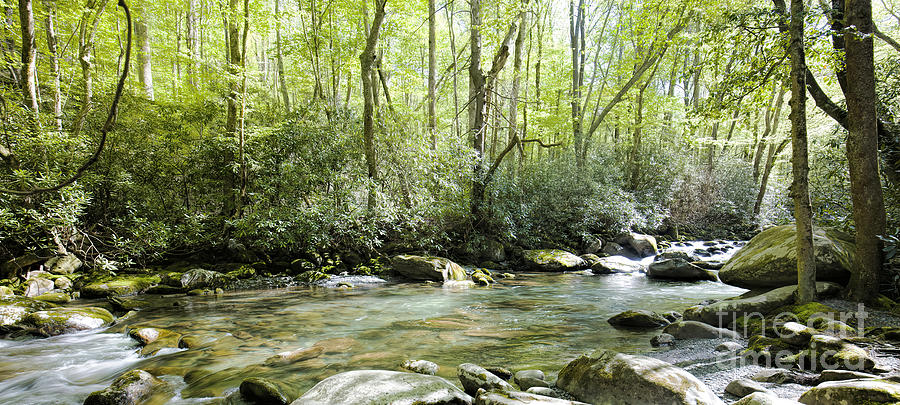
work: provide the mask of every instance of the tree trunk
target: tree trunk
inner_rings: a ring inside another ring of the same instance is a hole
[[[428,70],[428,100],[427,123],[428,130],[430,137],[432,150],[436,149],[436,136],[435,129],[436,125],[435,108],[436,76],[436,21],[435,0],[428,0],[428,8],[429,16],[428,20],[429,26]]]
[[[21,34],[22,42],[21,55],[22,69],[20,78],[23,91],[23,98],[27,107],[31,110],[33,128],[37,129],[37,120],[39,109],[37,96],[36,57],[37,52],[35,38],[34,17],[31,0],[19,0],[19,13],[21,28]]]
[[[139,67],[138,72],[138,76],[139,80],[142,85],[145,96],[150,100],[154,100],[154,92],[151,59],[151,52],[149,32],[148,26],[146,22],[146,18],[143,16],[135,21],[135,33],[136,39],[139,44],[139,50],[137,57]]]
[[[80,109],[74,120],[73,125],[72,133],[76,135],[79,134],[84,124],[84,122],[92,107],[93,89],[93,46],[100,20],[108,0],[88,0],[79,25],[79,60],[82,72],[82,77],[84,89],[82,97],[82,101]]]
[[[229,13],[226,24],[228,37],[226,53],[227,61],[228,84],[229,92],[227,98],[225,132],[227,138],[237,140],[238,134],[238,100],[240,89],[240,83],[237,78],[240,73],[242,61],[240,36],[239,13],[240,0],[229,0]],[[233,218],[237,213],[238,196],[236,191],[237,181],[234,168],[235,162],[234,152],[229,144],[225,146],[224,155],[223,178],[223,215],[227,218]]]
[[[583,139],[581,114],[582,110],[581,105],[581,89],[583,85],[584,69],[583,63],[584,57],[584,7],[583,0],[578,1],[577,9],[574,0],[570,0],[569,5],[569,28],[571,59],[572,66],[571,77],[571,113],[574,147],[576,166],[580,172],[584,165],[582,157]]]
[[[275,0],[276,37],[276,57],[278,81],[279,87],[286,111],[291,111],[290,98],[286,84],[284,69],[282,48],[281,27],[280,0]]]
[[[876,112],[877,97],[875,90],[872,11],[870,0],[845,0],[846,27],[856,27],[845,31],[847,89],[846,96],[849,130],[847,141],[847,152],[853,207],[853,216],[856,227],[856,240],[857,258],[850,282],[851,296],[858,301],[872,301],[878,296],[882,261],[881,243],[877,236],[885,234],[885,211],[879,174],[878,157],[878,124]]]
[[[188,8],[186,16],[186,42],[188,53],[187,76],[188,84],[195,88],[198,86],[199,82],[197,76],[199,72],[197,55],[198,43],[198,16],[198,7],[197,0],[188,0]]]
[[[459,116],[460,113],[459,108],[458,85],[458,74],[459,70],[458,65],[458,59],[456,51],[455,34],[454,20],[453,15],[454,11],[453,6],[454,2],[449,2],[445,9],[447,20],[448,19],[451,53],[454,57],[453,64],[454,64],[453,79],[453,89],[454,111],[453,117],[454,121],[454,128],[457,139],[461,136],[461,130]]]
[[[61,81],[61,74],[59,62],[58,45],[57,35],[55,30],[56,20],[56,3],[47,1],[45,4],[47,11],[46,27],[48,48],[51,66],[51,71],[53,87],[53,110],[56,132],[62,132],[62,104]]]
[[[755,217],[759,214],[766,191],[769,177],[774,164],[775,159],[784,147],[785,142],[776,148],[773,142],[770,146],[768,155],[765,163],[753,212]],[[771,121],[771,130],[767,129],[770,133],[772,138],[774,138],[779,126],[780,122],[781,109],[783,104],[784,88],[780,88],[778,99]],[[760,147],[764,149],[766,140],[760,140]],[[758,154],[762,155],[762,150],[758,150]]]
[[[797,300],[800,305],[815,301],[816,291],[816,273],[812,231],[812,217],[809,192],[808,178],[809,174],[806,117],[806,93],[805,76],[806,68],[804,44],[804,2],[797,0],[791,0],[790,42],[789,49],[791,64],[791,128],[793,151],[792,165],[793,179],[791,189],[794,205],[794,215],[796,223],[798,287]]]
[[[774,133],[773,128],[773,117],[776,124],[784,101],[785,88],[778,83],[773,90],[772,97],[769,102],[764,114],[764,121],[765,129],[756,142],[755,147],[755,152],[753,155],[753,175],[755,184],[759,182],[760,170],[760,164],[769,136]],[[773,103],[775,103],[774,108],[773,112]]]
[[[384,19],[386,0],[375,0],[376,9],[372,25],[369,30],[364,51],[360,54],[361,78],[364,104],[363,121],[363,135],[365,147],[365,156],[368,178],[368,188],[367,211],[369,215],[373,215],[376,205],[376,194],[377,168],[375,158],[375,146],[374,142],[375,126],[374,118],[375,100],[373,89],[376,85],[373,81],[373,64],[376,58],[375,51],[378,43],[380,29]]]

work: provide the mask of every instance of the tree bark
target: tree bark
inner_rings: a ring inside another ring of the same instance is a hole
[[[284,72],[284,68],[282,48],[281,25],[280,0],[275,0],[276,37],[276,59],[278,80],[278,84],[286,111],[291,111],[291,105],[290,98],[286,84],[286,80]]]
[[[809,169],[808,158],[806,111],[806,87],[805,78],[806,66],[804,44],[804,2],[799,0],[791,0],[790,40],[789,51],[791,62],[790,76],[791,82],[791,127],[793,153],[792,162],[793,180],[791,190],[794,206],[794,214],[796,225],[798,286],[797,301],[801,304],[811,303],[816,298],[816,274],[812,229],[812,218],[808,180]]]
[[[135,24],[135,36],[139,45],[139,50],[137,57],[139,67],[138,72],[138,77],[143,89],[145,97],[150,100],[154,100],[154,91],[152,70],[151,57],[151,50],[148,25],[144,16],[140,19],[136,19]]]
[[[35,38],[34,16],[32,5],[32,0],[19,0],[19,12],[21,31],[22,44],[21,53],[22,70],[20,75],[23,94],[23,98],[27,107],[31,110],[32,116],[32,125],[37,129],[37,120],[39,109],[37,95],[36,58],[37,52]]]
[[[84,89],[82,96],[81,106],[77,115],[73,123],[72,133],[75,135],[79,134],[84,124],[84,122],[92,107],[93,95],[93,50],[94,42],[102,13],[105,9],[108,0],[88,0],[79,25],[79,60],[82,72],[82,77]]]
[[[570,93],[571,97],[571,114],[576,167],[580,170],[585,165],[582,157],[583,139],[582,126],[581,89],[583,85],[584,69],[583,63],[584,59],[584,0],[578,0],[577,8],[574,0],[569,1],[569,28],[571,59],[572,68]]]
[[[761,205],[765,195],[770,174],[773,167],[775,159],[784,147],[785,143],[783,143],[777,147],[772,143],[770,145],[768,154],[760,182],[757,196],[753,212],[756,217],[761,209]],[[772,138],[774,138],[780,123],[781,110],[783,103],[784,88],[779,90],[778,100],[771,120],[772,124],[770,133]],[[760,140],[760,148],[764,148],[766,140]],[[761,155],[763,150],[759,149],[757,155]]]
[[[226,111],[225,136],[231,140],[237,141],[238,133],[238,100],[240,89],[240,83],[238,79],[241,69],[242,60],[240,36],[239,13],[240,0],[229,0],[229,11],[226,24],[228,37],[226,53],[227,60],[228,86],[229,91],[226,101]],[[234,170],[235,158],[231,144],[227,144],[224,149],[223,170],[223,215],[227,218],[233,218],[237,214],[238,198],[236,188],[238,180]]]
[[[885,211],[879,174],[878,159],[878,123],[876,108],[872,13],[870,0],[845,0],[846,27],[856,27],[845,31],[847,90],[846,96],[849,130],[847,141],[847,152],[853,208],[853,216],[856,227],[856,240],[857,258],[850,282],[851,295],[858,301],[872,301],[877,297],[879,290],[879,280],[882,264],[881,242],[877,237],[885,233]]]
[[[373,89],[377,84],[373,82],[373,64],[376,58],[375,51],[378,43],[380,30],[385,16],[385,7],[387,0],[375,0],[376,10],[371,27],[368,31],[365,49],[359,56],[361,69],[360,73],[362,86],[364,106],[363,119],[363,127],[364,149],[368,179],[367,213],[373,215],[376,205],[376,191],[377,171],[374,140],[375,128],[374,116],[375,102],[375,96]]]
[[[437,143],[435,130],[436,125],[435,108],[436,76],[437,63],[436,60],[436,21],[435,0],[428,0],[428,9],[429,15],[428,22],[429,26],[428,71],[428,93],[427,126],[431,142],[431,150],[436,149],[436,143]]]
[[[197,55],[198,45],[198,0],[188,0],[188,9],[186,15],[186,42],[189,60],[187,66],[187,76],[188,84],[196,88],[199,83],[197,76],[199,72]]]
[[[58,41],[55,28],[56,22],[56,2],[45,1],[45,5],[47,9],[46,30],[48,48],[51,66],[51,71],[53,87],[53,110],[55,126],[57,132],[62,132],[62,104],[61,81],[61,74],[59,62],[58,45]]]

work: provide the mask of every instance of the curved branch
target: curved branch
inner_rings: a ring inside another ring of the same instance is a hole
[[[48,192],[57,191],[73,183],[84,175],[88,168],[98,161],[105,145],[107,134],[111,131],[117,112],[119,103],[127,76],[129,72],[132,40],[132,20],[129,7],[124,0],[118,0],[118,6],[123,8],[126,16],[127,28],[127,43],[123,70],[118,81],[114,97],[106,120],[101,130],[101,137],[100,142],[96,150],[88,160],[80,167],[76,171],[72,176],[56,185],[51,187],[41,188],[36,188],[29,190],[16,190],[0,189],[0,193],[24,196]]]

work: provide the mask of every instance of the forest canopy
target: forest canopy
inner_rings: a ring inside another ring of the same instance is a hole
[[[0,151],[0,256],[8,258],[39,250],[76,252],[96,268],[112,269],[207,251],[275,258],[338,253],[367,259],[391,252],[415,250],[474,257],[489,241],[526,248],[579,246],[592,237],[634,230],[675,239],[748,238],[764,227],[793,221],[790,120],[791,78],[786,6],[783,1],[488,0],[407,2],[384,0],[236,0],[120,1],[22,1],[4,3],[0,93],[2,104]],[[806,74],[810,194],[813,224],[855,230],[847,152],[848,122],[842,0],[804,2]],[[895,247],[900,229],[900,5],[893,0],[873,1],[874,62],[880,178],[887,221],[881,239]],[[121,77],[121,97],[114,96]]]

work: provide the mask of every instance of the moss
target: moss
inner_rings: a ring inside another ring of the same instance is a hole
[[[131,275],[118,277],[108,278],[91,283],[85,286],[81,290],[83,295],[88,298],[99,298],[111,296],[136,294],[159,283],[161,279],[159,275]]]
[[[63,304],[68,303],[71,299],[68,294],[61,292],[48,292],[33,298],[37,300],[48,302],[56,304]]]
[[[831,307],[817,302],[812,302],[807,304],[786,306],[779,309],[774,312],[775,314],[788,313],[794,314],[797,318],[799,323],[805,324],[809,324],[810,318],[829,317],[833,319],[837,317],[839,313],[839,311]]]
[[[303,273],[295,277],[297,280],[304,283],[311,284],[321,280],[327,279],[331,276],[321,271],[311,270]]]
[[[226,277],[230,280],[239,280],[251,278],[256,276],[257,272],[255,268],[247,265],[243,265],[237,269],[226,273]]]

